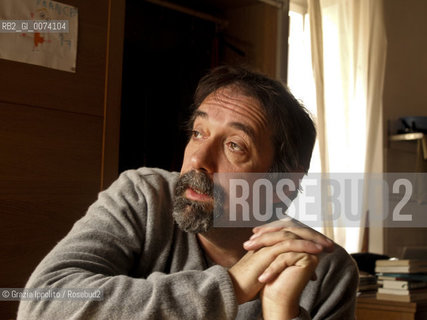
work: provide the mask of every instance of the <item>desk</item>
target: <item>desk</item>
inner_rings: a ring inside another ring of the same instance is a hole
[[[427,301],[417,302],[401,302],[381,300],[377,300],[374,295],[362,295],[357,298],[356,313],[356,320],[380,320],[384,319],[391,320],[427,320]]]

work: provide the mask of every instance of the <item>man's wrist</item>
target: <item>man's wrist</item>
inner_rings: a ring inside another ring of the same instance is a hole
[[[263,302],[263,319],[266,320],[288,320],[296,318],[300,313],[300,308],[298,303],[294,303],[286,305],[277,305],[273,303],[271,304]]]

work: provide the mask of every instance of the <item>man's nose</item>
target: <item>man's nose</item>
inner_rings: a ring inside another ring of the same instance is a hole
[[[219,155],[216,145],[215,141],[205,141],[201,143],[196,147],[191,156],[191,165],[194,170],[202,171],[207,173],[212,174],[217,171],[217,162]]]

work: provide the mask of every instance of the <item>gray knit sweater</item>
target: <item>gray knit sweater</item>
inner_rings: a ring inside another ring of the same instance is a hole
[[[21,301],[18,312],[18,320],[41,319],[230,319],[258,319],[262,318],[261,303],[257,300],[238,306],[236,301],[232,284],[226,268],[208,263],[195,235],[183,232],[176,226],[171,215],[173,192],[178,174],[158,169],[141,168],[123,173],[107,190],[100,193],[98,199],[88,210],[87,214],[76,222],[69,234],[55,246],[34,271],[27,284],[27,288],[100,288],[103,292],[103,300],[63,300]],[[353,261],[343,249],[337,246],[333,253],[322,256],[316,271],[319,280],[309,282],[301,298],[301,313],[298,319],[354,319],[355,296],[358,278],[357,269]]]

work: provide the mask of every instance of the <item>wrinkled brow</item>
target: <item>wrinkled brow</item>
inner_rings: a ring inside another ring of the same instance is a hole
[[[199,117],[206,119],[208,118],[208,114],[206,112],[196,109],[198,110],[195,110],[191,118],[191,122],[194,123],[195,119]]]
[[[227,124],[227,125],[236,129],[242,131],[247,135],[254,141],[256,140],[255,137],[255,133],[252,127],[249,126],[239,122],[231,122]]]
[[[231,123],[227,123],[227,125],[243,132],[247,135],[254,141],[256,140],[255,137],[255,133],[253,129],[249,126],[240,122],[229,122]],[[203,111],[197,110],[195,110],[189,122],[188,126],[191,130],[194,123],[197,118],[200,117],[204,119],[208,119],[209,117],[207,113]]]
[[[185,125],[186,129],[188,132],[189,133],[193,130],[193,126],[196,119],[196,118],[200,117],[204,118],[208,118],[208,114],[205,112],[196,109],[188,120]]]

